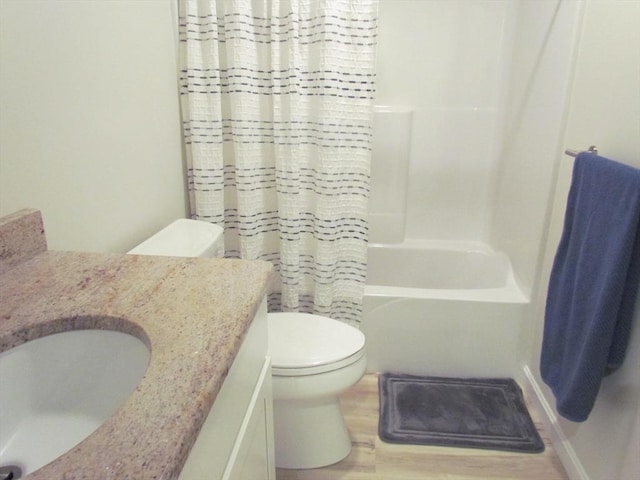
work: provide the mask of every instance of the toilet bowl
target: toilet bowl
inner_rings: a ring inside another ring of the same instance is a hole
[[[302,469],[322,467],[336,463],[345,458],[351,451],[351,441],[343,417],[338,396],[361,379],[366,369],[365,337],[359,330],[339,321],[317,315],[302,313],[270,313],[268,317],[269,347],[272,364],[276,466],[280,468]]]
[[[316,468],[336,463],[346,457],[351,449],[351,442],[341,411],[338,395],[359,381],[365,372],[366,360],[364,349],[365,337],[358,329],[336,320],[317,315],[301,313],[269,313],[268,318],[269,351],[272,365],[272,388],[273,394],[276,467],[294,469]],[[218,257],[224,249],[221,228],[201,221],[181,219],[171,224],[130,251],[129,254],[198,257]]]

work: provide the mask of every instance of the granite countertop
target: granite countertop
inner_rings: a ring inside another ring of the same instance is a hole
[[[93,328],[123,331],[137,336],[150,347],[151,355],[147,371],[136,389],[118,411],[86,439],[64,455],[30,475],[29,479],[173,479],[177,477],[233,361],[262,297],[266,294],[273,269],[267,262],[217,259],[158,257],[127,255],[45,251],[36,253],[0,275],[0,352],[30,340],[52,333],[76,329]]]

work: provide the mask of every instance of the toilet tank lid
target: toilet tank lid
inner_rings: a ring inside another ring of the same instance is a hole
[[[273,368],[303,368],[334,363],[349,357],[363,349],[365,344],[365,336],[360,330],[343,322],[318,315],[292,312],[285,313],[272,313],[268,315],[269,348]]]
[[[170,256],[191,257],[212,256],[217,247],[223,243],[223,229],[219,226],[203,221],[188,219],[178,219],[167,226],[128,252],[128,254]]]

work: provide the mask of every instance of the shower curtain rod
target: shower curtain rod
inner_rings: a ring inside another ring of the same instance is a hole
[[[583,152],[576,150],[566,149],[565,152],[566,155],[570,156],[575,158],[579,154]],[[595,145],[591,145],[587,150],[587,152],[595,154],[598,154],[598,150],[596,146]]]

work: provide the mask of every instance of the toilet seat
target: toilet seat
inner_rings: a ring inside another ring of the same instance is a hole
[[[313,375],[343,368],[356,362],[364,355],[365,338],[362,332],[355,328],[342,322],[318,315],[294,312],[268,314],[269,348],[271,358],[273,375],[289,376]]]

